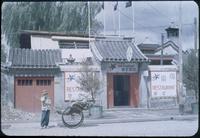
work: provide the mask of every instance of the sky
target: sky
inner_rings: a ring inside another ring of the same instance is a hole
[[[135,36],[135,44],[145,43],[152,43],[161,44],[161,33],[164,33],[164,42],[166,42],[167,38],[165,29],[170,26],[171,22],[174,22],[175,25],[179,25],[179,6],[181,5],[182,12],[181,16],[182,20],[182,46],[183,50],[194,48],[194,19],[196,16],[198,22],[199,15],[198,10],[198,6],[195,2],[191,1],[182,1],[184,2],[176,1],[133,1],[132,3],[134,10],[133,11],[132,7],[125,8],[126,1],[122,1],[118,2],[118,9],[120,10],[115,11],[113,10],[116,3],[115,1],[110,1],[108,2],[104,2],[104,9],[98,14],[96,18],[104,24],[104,13],[105,15],[105,34],[108,35],[119,34],[119,15],[120,17],[120,34],[127,36]],[[133,31],[133,25],[134,27],[134,34]]]

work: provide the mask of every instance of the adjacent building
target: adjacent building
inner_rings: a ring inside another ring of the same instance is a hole
[[[178,39],[179,39],[178,33],[179,29],[173,25],[172,25],[165,29],[167,33],[167,39],[166,37],[163,41],[163,46],[162,44],[158,44],[146,41],[137,45],[138,47],[142,52],[146,56],[151,60],[150,65],[161,65],[161,60],[163,60],[163,65],[177,65],[178,61],[179,47]],[[187,52],[186,51],[182,51],[183,53],[183,58],[186,53],[187,55]]]
[[[9,69],[9,78],[10,86],[9,84],[10,95],[12,95],[12,98],[14,105],[15,108],[24,109],[22,110],[36,112],[41,110],[40,105],[40,100],[41,92],[44,88],[45,89],[49,92],[49,96],[51,97],[53,106],[55,104],[54,100],[55,92],[56,92],[55,87],[55,78],[59,75],[60,69],[58,65],[59,62],[61,62],[61,54],[59,50],[35,50],[31,49],[11,48],[9,54],[9,60],[10,64]]]

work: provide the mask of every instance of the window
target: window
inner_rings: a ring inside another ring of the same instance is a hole
[[[36,85],[39,86],[46,86],[51,85],[51,80],[50,80],[44,79],[46,80],[36,80]]]
[[[51,80],[48,80],[48,85],[51,85]]]
[[[22,80],[18,80],[18,85],[21,85],[22,84]]]
[[[39,80],[37,80],[36,83],[36,85],[39,85]]]
[[[29,80],[29,85],[32,85],[32,80]]]
[[[76,45],[78,49],[89,49],[89,43],[77,43],[77,45]]]
[[[89,42],[73,42],[59,41],[59,47],[62,49],[89,49]]]
[[[43,84],[46,86],[47,84],[47,80],[44,80]]]
[[[75,47],[74,43],[64,42],[59,42],[59,47],[62,49],[75,49]]]
[[[31,86],[32,84],[32,80],[28,79],[19,79],[21,80],[17,80],[17,85],[22,86]]]
[[[22,85],[25,85],[25,80],[22,80]]]

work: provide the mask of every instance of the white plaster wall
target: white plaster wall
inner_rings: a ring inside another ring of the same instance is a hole
[[[35,36],[31,36],[31,48],[34,49],[59,49],[59,46],[58,41],[55,41],[51,39],[51,37],[37,36],[33,35]],[[82,60],[83,59],[87,57],[93,57],[93,55],[90,49],[61,49],[61,54],[62,58],[69,58],[69,55],[72,54],[72,57],[76,59],[75,62],[81,62]]]
[[[55,107],[66,108],[69,104],[69,103],[64,101],[64,72],[59,73],[61,74],[55,76],[54,79],[54,105]]]
[[[34,49],[59,49],[58,41],[54,41],[50,38],[52,37],[35,36],[31,36],[31,48]]]
[[[142,72],[141,75],[140,79],[139,92],[139,100],[140,98],[139,102],[140,100],[139,107],[144,108],[148,107],[147,106],[147,100],[148,96],[147,91],[148,93],[147,88],[147,82],[145,78],[146,78],[144,74],[144,72]]]
[[[107,109],[107,75],[105,71],[101,71],[100,74],[102,77],[101,76],[102,82],[102,92],[100,96],[103,108],[103,109]]]
[[[147,64],[143,63],[141,63],[140,65],[140,69],[139,76],[140,74],[139,85],[139,107],[142,108],[147,108],[148,100],[148,90],[147,77],[149,76],[148,71]]]

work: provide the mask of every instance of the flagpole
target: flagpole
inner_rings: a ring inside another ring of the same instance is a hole
[[[182,114],[183,112],[183,92],[182,77],[182,3],[180,0],[179,11],[179,110]]]
[[[118,21],[119,33],[119,38],[120,36],[120,5],[118,8]],[[119,2],[118,1],[118,3],[119,3]]]
[[[135,18],[134,20],[134,12],[133,1],[132,2],[132,9],[133,21],[133,37],[135,32],[134,31],[135,28],[134,25]]]
[[[104,37],[105,35],[105,30],[106,26],[105,21],[105,3],[104,6]]]
[[[115,22],[115,12],[113,12],[113,19],[114,31],[115,36],[116,35],[116,31]]]
[[[88,27],[89,35],[89,43],[90,41],[90,4],[88,0],[88,25],[89,29]]]

